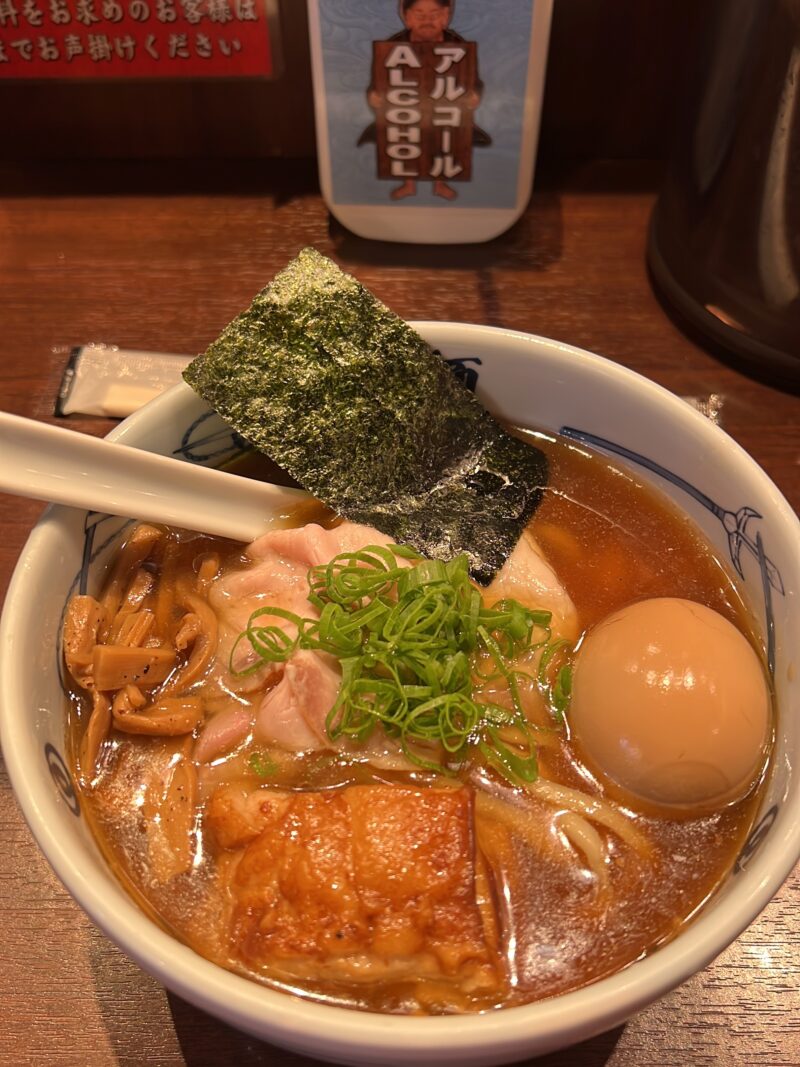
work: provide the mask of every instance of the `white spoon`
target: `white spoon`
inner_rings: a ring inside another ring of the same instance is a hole
[[[261,482],[152,453],[132,447],[0,412],[0,491],[99,512],[172,525],[249,543],[266,531],[277,516],[288,514],[310,497],[305,491]]]

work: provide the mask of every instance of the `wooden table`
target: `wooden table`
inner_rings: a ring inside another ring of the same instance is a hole
[[[102,340],[128,348],[198,353],[298,249],[309,244],[334,257],[405,318],[472,321],[535,332],[585,347],[635,369],[684,397],[718,397],[722,425],[765,469],[795,508],[800,507],[800,398],[744,377],[685,337],[657,303],[643,265],[646,229],[657,185],[651,168],[593,165],[542,182],[524,218],[509,234],[483,247],[421,248],[364,243],[332,224],[317,189],[313,167],[303,162],[208,168],[199,164],[122,166],[95,163],[89,168],[63,165],[38,172],[0,171],[0,297],[3,307],[0,341],[0,409],[50,422],[68,345]],[[299,1067],[312,1061],[257,1043],[179,1000],[137,969],[88,920],[59,885],[31,838],[0,768],[0,1062],[15,1067],[133,1065],[275,1065]],[[667,1067],[785,1067],[800,1064],[800,867],[758,921],[708,969],[618,1030],[537,1062],[554,1067]],[[0,496],[0,591],[4,592],[19,551],[41,509],[36,503]],[[111,427],[107,420],[72,417],[72,429],[100,435]]]

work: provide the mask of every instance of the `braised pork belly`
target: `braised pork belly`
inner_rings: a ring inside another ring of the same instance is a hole
[[[503,980],[494,907],[485,895],[478,904],[472,799],[469,789],[416,789],[385,785],[364,785],[331,791],[289,793],[267,788],[247,792],[235,787],[221,787],[210,799],[205,822],[216,845],[227,853],[221,865],[230,901],[228,927],[230,952],[251,970],[291,977],[365,983],[430,978],[446,981],[465,994],[497,989]]]

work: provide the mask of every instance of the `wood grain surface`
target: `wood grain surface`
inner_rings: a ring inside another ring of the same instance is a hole
[[[800,398],[744,375],[683,334],[659,304],[648,281],[643,250],[658,177],[647,167],[596,164],[542,181],[522,221],[507,235],[483,246],[426,249],[370,243],[353,238],[330,220],[309,165],[296,163],[94,165],[0,172],[0,408],[50,423],[68,345],[99,340],[131,348],[190,353],[200,352],[288,259],[307,243],[332,256],[405,318],[481,322],[539,333],[590,349],[646,375],[682,396],[718,398],[722,425],[762,465],[796,510],[800,507]],[[4,773],[0,776],[0,1062],[15,1067],[137,1065],[311,1065],[311,1061],[256,1042],[174,997],[125,958],[85,917],[54,878],[23,821]],[[796,1067],[800,1062],[800,875],[798,868],[766,911],[711,967],[610,1034],[536,1061],[545,1067]],[[0,594],[4,593],[19,551],[42,506],[0,496]],[[108,420],[71,417],[72,429],[99,435],[111,428]]]

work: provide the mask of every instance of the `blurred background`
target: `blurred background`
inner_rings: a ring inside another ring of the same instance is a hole
[[[499,266],[511,252],[520,267],[539,271],[558,261],[565,244],[558,195],[569,188],[603,193],[662,192],[645,242],[649,280],[666,316],[709,353],[785,390],[800,391],[800,185],[800,125],[794,91],[800,53],[800,6],[793,0],[647,0],[555,0],[535,176],[536,201],[512,233],[467,260],[472,266]],[[137,78],[109,78],[110,64],[64,54],[48,65],[46,32],[63,0],[48,0],[50,19],[42,24],[38,0],[4,0],[0,5],[0,170],[0,193],[15,195],[214,192],[271,193],[281,201],[318,192],[308,17],[305,0],[263,0],[270,17],[272,73],[226,78],[225,62],[216,63],[218,77],[198,77],[208,59],[179,53],[169,63],[184,76],[163,78],[164,58],[152,63],[142,44],[149,29],[159,30],[164,53],[175,0],[133,0],[139,22],[126,15],[128,29],[138,31]],[[465,262],[450,249],[371,248],[333,223],[328,236],[342,256],[401,265],[461,266]],[[85,41],[120,5],[114,0],[78,0],[71,29]],[[207,20],[195,29],[264,33],[263,22],[241,22],[240,6],[253,0],[237,0],[236,19],[227,26]],[[486,305],[483,321],[495,321]]]
[[[24,82],[0,81],[0,124],[5,160],[176,159],[240,160],[273,157],[308,159],[315,155],[313,103],[305,0],[280,0],[278,7],[283,72],[273,80],[220,81],[178,80]],[[668,153],[678,111],[680,90],[698,19],[705,5],[686,0],[610,0],[556,0],[553,14],[539,160],[544,171],[571,161],[600,158],[663,160]]]

